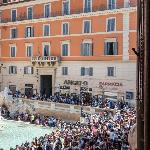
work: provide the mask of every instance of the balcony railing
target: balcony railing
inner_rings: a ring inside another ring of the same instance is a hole
[[[112,5],[108,7],[106,5],[102,5],[98,7],[93,7],[91,11],[91,9],[84,9],[87,11],[84,11],[82,7],[82,9],[75,9],[69,10],[71,11],[67,13],[69,14],[65,14],[61,11],[51,12],[50,16],[49,17],[45,17],[44,14],[44,13],[39,14],[37,15],[33,15],[33,18],[32,19],[50,18],[53,17],[61,16],[65,16],[77,14],[88,13],[94,12],[107,10],[111,10],[125,8],[136,7],[136,3],[126,3],[122,6],[123,5]],[[16,21],[19,21],[28,20],[26,13],[20,13],[18,17],[17,16]],[[2,18],[1,20],[1,24],[2,23],[12,22],[11,18]]]
[[[59,61],[58,57],[56,56],[34,56],[31,58],[31,62],[47,62],[54,63]]]

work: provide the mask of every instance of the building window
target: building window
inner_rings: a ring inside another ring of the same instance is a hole
[[[92,11],[92,0],[84,0],[84,13],[87,13]]]
[[[33,19],[33,7],[28,7],[27,10],[27,18],[29,19]]]
[[[12,22],[15,22],[17,19],[17,11],[18,10],[15,9],[11,10],[11,18]]]
[[[116,9],[116,0],[108,0],[108,8],[109,10]]]
[[[44,43],[43,46],[43,56],[50,56],[50,44],[48,43]]]
[[[132,92],[126,91],[126,99],[131,100],[134,98],[134,93]]]
[[[69,56],[69,43],[62,43],[62,56]]]
[[[62,75],[68,75],[68,67],[62,67]]]
[[[116,26],[115,22],[115,18],[108,18],[107,23],[107,32],[115,31],[115,24]]]
[[[10,46],[10,57],[16,57],[16,46]]]
[[[69,23],[62,23],[62,34],[64,35],[68,35],[69,33]]]
[[[49,18],[50,16],[50,4],[45,4],[44,7],[44,16],[45,18]]]
[[[111,76],[114,77],[115,75],[115,68],[113,67],[107,67],[107,76]]]
[[[62,15],[69,15],[70,13],[70,1],[68,0],[64,0],[62,3]]]
[[[104,43],[104,55],[118,55],[118,51],[117,44],[118,46],[117,42],[112,40],[111,42],[111,40],[109,41],[106,40]]]
[[[28,67],[24,67],[24,74],[33,74],[33,67],[27,66]]]
[[[81,56],[93,56],[93,44],[94,43],[90,42],[86,41],[88,42],[83,42],[81,45]]]
[[[33,49],[32,51],[33,47],[31,44],[27,44],[26,47],[26,55],[27,57],[31,57],[32,55],[32,53]]]
[[[43,30],[44,28],[43,35],[45,36],[49,36],[50,34],[50,25],[44,25]]]
[[[13,38],[17,38],[17,29],[16,28],[12,28],[11,31],[11,36],[10,36],[13,40]]]
[[[83,22],[83,33],[91,33],[91,21],[86,20],[86,21]]]
[[[26,37],[34,37],[34,28],[32,27],[26,27],[25,36]]]
[[[9,66],[9,74],[17,74],[17,67],[15,66]]]
[[[93,68],[91,67],[87,68],[83,67],[81,67],[81,76],[85,76],[85,75],[89,76],[93,76]]]

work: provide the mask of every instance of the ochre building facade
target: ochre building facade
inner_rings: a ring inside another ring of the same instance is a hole
[[[1,64],[0,77],[0,86],[2,91],[5,87],[9,87],[12,91],[19,90],[23,93],[29,94],[36,93],[51,95],[56,92],[67,93],[74,93],[78,94],[82,91],[90,93],[94,95],[104,95],[108,97],[130,101],[135,100],[136,96],[136,57],[131,48],[136,48],[136,12],[137,14],[136,0],[52,0],[32,0],[30,1],[20,1],[12,2],[3,1],[0,7],[0,60]]]

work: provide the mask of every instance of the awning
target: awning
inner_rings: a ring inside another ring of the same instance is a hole
[[[118,94],[116,93],[108,92],[104,92],[104,95],[112,97],[115,97],[116,96],[117,98]]]

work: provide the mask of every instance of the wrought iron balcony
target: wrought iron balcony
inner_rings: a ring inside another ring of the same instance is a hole
[[[124,5],[115,4],[117,5],[109,5],[108,7],[105,5],[101,5],[96,7],[92,7],[92,11],[91,9],[82,9],[84,8],[78,9],[73,9],[69,11],[71,12],[67,12],[63,13],[64,12],[60,11],[51,12],[50,16],[45,17],[44,14],[45,13],[36,14],[38,15],[34,14],[33,13],[33,17],[32,19],[50,18],[52,17],[63,16],[73,15],[77,14],[88,13],[100,11],[111,10],[119,9],[123,8],[136,7],[137,4],[135,3],[127,3],[129,2],[125,3]],[[19,21],[28,20],[27,15],[25,12],[23,13],[21,13],[17,16],[16,21]],[[11,17],[9,18],[3,18],[2,16],[1,23],[3,23],[12,22]]]

